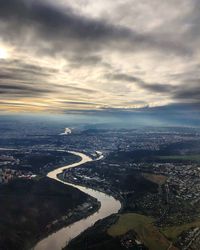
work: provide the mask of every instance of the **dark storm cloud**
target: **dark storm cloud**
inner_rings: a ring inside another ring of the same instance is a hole
[[[175,92],[174,97],[177,100],[186,101],[192,103],[190,102],[196,103],[200,103],[200,79],[196,79],[195,81],[190,80],[189,79],[187,84],[184,84],[178,88],[179,89]]]
[[[49,93],[53,91],[46,88],[48,82],[46,79],[53,73],[55,73],[55,70],[50,68],[43,68],[36,65],[25,63],[19,60],[4,60],[0,62],[0,92],[1,96],[7,96],[7,98],[14,97],[35,97],[44,95],[45,93]]]
[[[189,100],[191,99],[193,101],[199,101],[200,103],[200,92],[199,87],[197,88],[183,90],[177,93],[175,96],[177,99],[182,99],[186,100],[189,99]]]
[[[190,103],[200,103],[200,79],[185,79],[183,80],[181,85],[173,86],[169,84],[165,84],[147,83],[143,80],[140,78],[126,74],[107,74],[109,75],[105,75],[105,76],[108,80],[125,82],[129,82],[135,84],[140,87],[153,93],[157,93],[168,94],[175,101],[186,101]]]
[[[0,83],[0,91],[1,97],[8,97],[6,98],[13,97],[20,97],[35,97],[43,95],[46,93],[49,93],[53,91],[49,90],[46,89],[33,86],[29,86],[25,84],[20,84],[14,85],[16,84],[6,83],[4,84]]]
[[[50,54],[55,52],[70,53],[70,49],[78,50],[83,53],[89,51],[95,51],[96,49],[107,48],[117,49],[130,51],[142,49],[165,51],[183,55],[192,53],[192,51],[183,45],[181,42],[166,40],[161,37],[149,34],[140,34],[127,28],[108,24],[106,22],[81,16],[75,13],[69,8],[64,12],[59,9],[38,1],[8,0],[0,0],[0,19],[5,23],[1,26],[4,32],[4,39],[8,40],[11,42],[16,41],[17,37],[20,44],[23,40],[23,46],[27,43],[32,43],[34,46],[40,44],[40,48],[37,47],[37,51]],[[32,35],[32,41],[28,41],[24,40],[27,33]],[[40,43],[41,40],[48,42],[49,46],[45,46]]]
[[[169,84],[161,84],[151,83],[147,83],[143,80],[140,78],[126,74],[109,74],[105,76],[108,80],[119,81],[124,82],[122,81],[129,82],[135,84],[141,88],[148,90],[152,92],[163,93],[169,93],[171,92],[176,88]]]
[[[38,74],[42,74],[47,75],[52,73],[56,73],[57,72],[54,68],[46,67],[42,67],[34,64],[23,62],[25,61],[19,60],[11,59],[8,59],[0,61],[0,68],[3,69],[3,68],[8,69],[13,68],[11,69],[17,70],[21,70],[25,71],[29,73]]]
[[[56,70],[52,68],[42,67],[32,64],[23,62],[19,60],[2,60],[4,61],[0,61],[0,83],[2,79],[3,79],[19,81],[26,81],[35,79],[39,79],[41,80],[43,78],[48,77],[57,72]]]
[[[54,69],[49,67],[41,67],[33,64],[27,63],[22,62],[24,61],[16,60],[2,60],[0,63],[0,91],[1,97],[8,97],[6,98],[15,97],[32,97],[43,96],[49,93],[53,93],[57,91],[61,91],[61,93],[71,93],[75,92],[76,93],[94,94],[98,93],[92,89],[79,87],[72,83],[71,85],[69,84],[63,85],[55,83],[51,85],[51,88],[48,88],[49,83],[48,81],[53,74],[53,78],[58,71]]]
[[[47,103],[49,111],[55,104],[58,111],[64,105],[73,106],[82,105],[83,109],[90,105],[95,105],[93,109],[102,107],[125,108],[176,102],[196,103],[200,100],[199,87],[199,29],[200,25],[199,0],[182,0],[172,0],[161,2],[157,0],[150,1],[145,0],[141,3],[135,0],[128,0],[123,3],[123,11],[121,11],[121,1],[114,2],[105,0],[99,4],[98,2],[86,1],[90,6],[75,7],[79,1],[64,1],[42,0],[0,0],[0,96],[5,99],[19,101],[25,97],[40,97],[41,102]],[[110,6],[108,16],[102,14],[103,2],[106,6]],[[158,6],[158,12],[154,11],[154,6]],[[61,100],[70,100],[63,104]],[[61,8],[61,2],[65,8]],[[152,83],[150,79],[156,79]]]
[[[17,83],[18,82],[28,82],[28,81],[32,82],[33,79],[40,79],[41,82],[41,77],[43,77],[46,75],[44,74],[37,74],[24,70],[22,71],[18,69],[10,69],[8,70],[0,70],[0,82],[4,81],[5,80],[11,80]]]

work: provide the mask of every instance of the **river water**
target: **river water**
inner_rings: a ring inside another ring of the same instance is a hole
[[[47,174],[48,177],[63,183],[63,184],[72,186],[77,188],[87,194],[97,199],[101,204],[101,206],[99,210],[90,216],[74,223],[61,229],[45,238],[36,244],[36,246],[32,249],[37,250],[60,250],[68,244],[70,240],[74,238],[80,234],[88,228],[94,225],[94,223],[101,219],[105,218],[109,216],[118,212],[121,207],[121,203],[113,197],[101,192],[92,189],[77,185],[69,184],[71,183],[64,182],[57,178],[57,175],[61,173],[65,170],[71,168],[77,167],[87,162],[93,161],[92,159],[86,155],[82,153],[69,151],[71,153],[80,157],[81,157],[81,161],[56,169],[52,171]],[[102,159],[100,157],[98,160]]]

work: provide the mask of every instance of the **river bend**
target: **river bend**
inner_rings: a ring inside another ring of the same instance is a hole
[[[36,244],[33,250],[60,250],[68,244],[70,240],[76,237],[84,231],[95,224],[98,220],[103,219],[113,214],[118,213],[121,207],[121,203],[113,197],[106,194],[102,192],[97,191],[93,189],[84,187],[79,185],[76,185],[62,181],[57,176],[67,169],[76,167],[80,166],[84,163],[94,161],[90,157],[80,152],[68,151],[70,153],[78,156],[82,158],[79,162],[64,166],[54,170],[48,173],[47,176],[50,178],[60,182],[66,185],[72,186],[89,195],[95,198],[99,201],[101,205],[98,211],[91,215],[72,224],[61,229],[45,238]],[[98,161],[101,157],[97,159]]]

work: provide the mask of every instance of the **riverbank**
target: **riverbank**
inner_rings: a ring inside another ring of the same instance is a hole
[[[73,239],[79,235],[87,229],[91,227],[98,221],[118,212],[121,208],[121,204],[119,200],[117,200],[113,197],[101,192],[97,191],[96,190],[73,184],[64,182],[64,181],[58,178],[59,174],[62,174],[64,170],[72,168],[77,167],[87,162],[94,161],[89,157],[83,153],[75,152],[68,152],[80,156],[82,160],[80,162],[69,165],[62,167],[50,172],[47,176],[64,184],[74,187],[96,199],[100,202],[101,206],[97,212],[86,218],[80,220],[70,225],[59,230],[38,243],[34,248],[34,250],[60,250],[67,245],[69,241]]]
[[[8,184],[4,185],[0,185],[0,211],[1,215],[0,224],[0,249],[13,250],[26,250],[31,248],[41,236],[45,237],[50,233],[47,229],[46,226],[72,211],[86,202],[88,198],[88,196],[76,189],[69,186],[63,186],[63,184],[45,177],[32,180],[26,180],[20,179],[14,180]],[[91,214],[99,208],[95,206],[93,211],[90,211],[85,217],[89,214]],[[92,206],[92,201],[88,200],[89,201]],[[97,201],[92,199],[94,203]],[[78,218],[74,218],[75,222]]]
[[[126,204],[126,203],[122,195],[119,194],[119,192],[116,192],[110,189],[106,188],[103,188],[105,187],[101,185],[96,183],[96,184],[88,182],[82,182],[76,179],[69,175],[65,174],[65,178],[63,175],[64,174],[59,174],[59,179],[63,179],[62,180],[71,184],[75,186],[76,185],[83,186],[89,189],[93,189],[102,193],[104,193],[115,198],[115,199],[120,201],[121,205],[119,212],[122,212],[124,207]]]
[[[31,250],[36,248],[34,247],[37,243],[50,236],[50,235],[55,233],[64,227],[65,227],[69,226],[77,221],[82,220],[80,219],[85,219],[93,214],[97,211],[98,211],[101,205],[97,200],[91,197],[89,197],[85,200],[86,201],[74,209],[69,211],[68,213],[57,219],[51,222],[45,227],[45,230],[37,239],[36,238],[32,244]]]

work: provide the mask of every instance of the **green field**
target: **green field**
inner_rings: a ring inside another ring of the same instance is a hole
[[[159,156],[159,159],[164,160],[180,160],[191,161],[200,162],[200,155],[171,155],[167,156]]]
[[[128,213],[120,216],[119,219],[116,224],[112,225],[108,230],[108,234],[114,237],[119,236],[124,234],[130,230],[134,230],[138,235],[141,241],[151,250],[167,250],[170,244],[170,241],[166,239],[153,224],[153,219],[150,217],[145,216],[138,214],[132,213]],[[174,250],[177,248],[171,247],[170,250]]]
[[[169,239],[173,241],[175,241],[180,234],[185,231],[188,230],[193,227],[200,227],[200,220],[198,221],[197,221],[190,223],[185,224],[177,226],[168,227],[162,230],[162,233]]]

